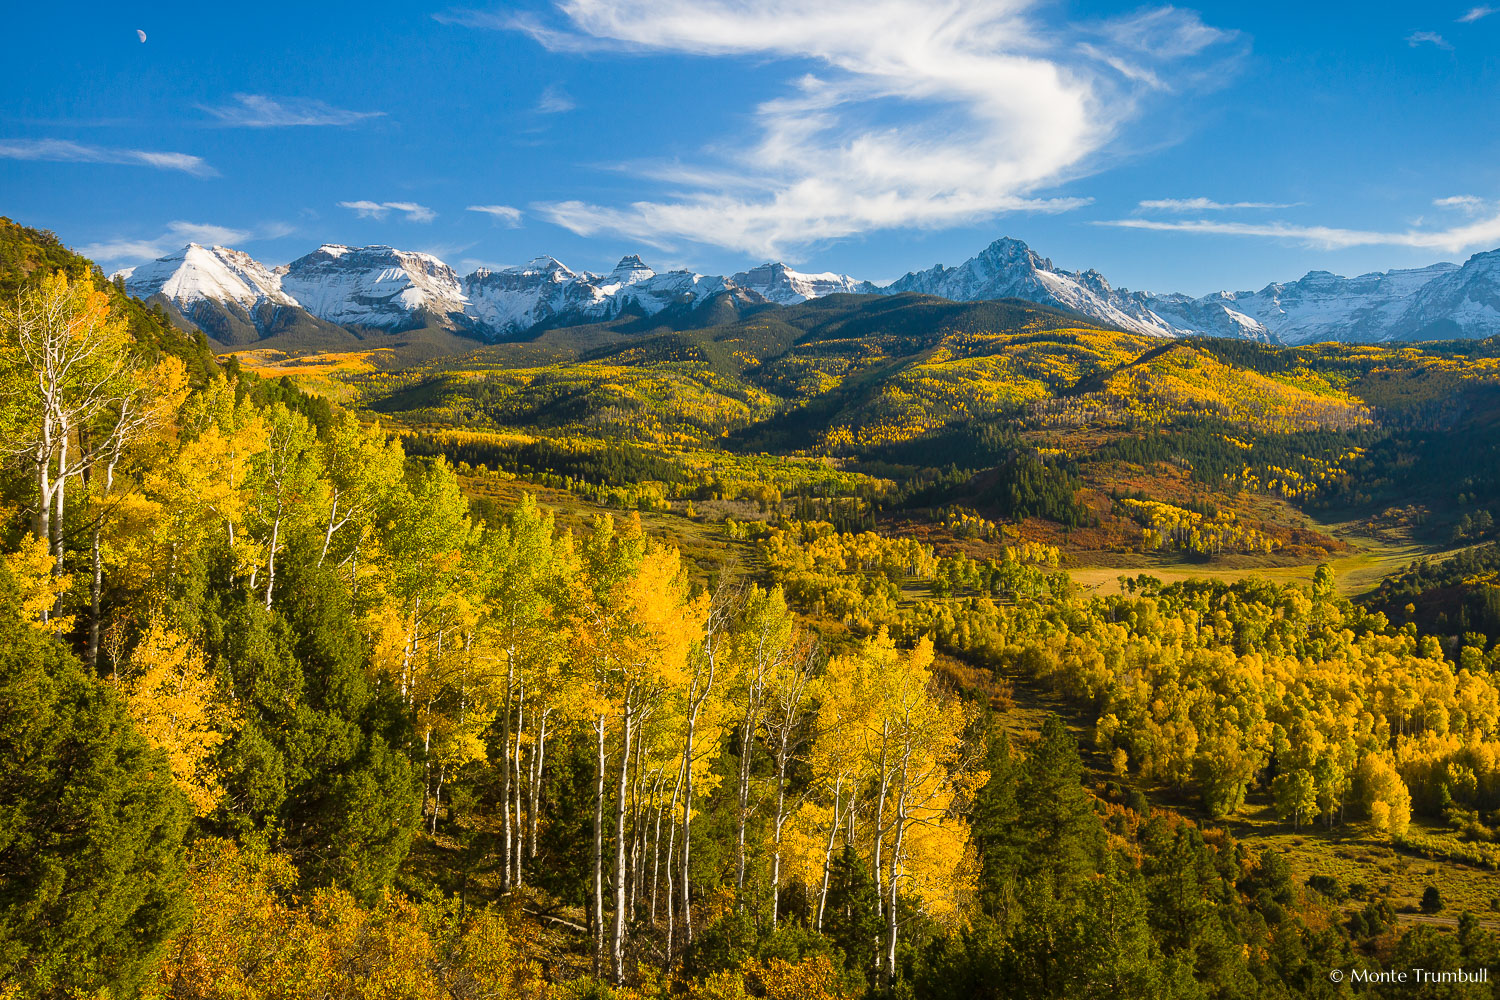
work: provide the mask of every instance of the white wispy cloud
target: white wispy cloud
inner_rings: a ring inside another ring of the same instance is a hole
[[[459,266],[466,274],[481,269],[496,271],[505,270],[513,265],[486,259],[466,257],[458,261]]]
[[[1500,11],[1500,8],[1489,6],[1475,6],[1455,20],[1459,23],[1472,23]]]
[[[1459,195],[1435,199],[1431,202],[1435,207],[1444,208],[1458,209],[1468,214],[1477,214],[1485,209],[1488,204],[1485,199],[1472,195]]]
[[[523,214],[519,209],[506,205],[472,205],[467,207],[466,211],[481,213],[489,215],[495,220],[506,225],[511,228],[519,227]]]
[[[355,211],[358,217],[382,220],[393,211],[404,215],[407,221],[425,223],[433,221],[436,217],[436,212],[429,208],[413,202],[376,202],[368,200],[338,202],[339,207]]]
[[[1123,219],[1100,221],[1094,224],[1130,229],[1203,235],[1225,235],[1282,239],[1324,249],[1342,249],[1364,246],[1398,246],[1456,253],[1475,248],[1486,248],[1500,243],[1500,214],[1463,225],[1440,230],[1412,229],[1386,232],[1332,227],[1299,225],[1285,222],[1249,223],[1214,220],[1170,221],[1141,219]]]
[[[426,254],[444,262],[457,258],[469,251],[476,244],[472,243],[442,243],[421,245],[415,248],[418,252]]]
[[[213,176],[218,173],[200,157],[184,153],[95,146],[68,140],[46,139],[19,139],[15,140],[0,140],[0,158],[54,162],[74,162],[146,166],[157,169],[181,171],[196,176]]]
[[[1176,212],[1282,209],[1294,206],[1286,203],[1252,202],[1246,201],[1229,203],[1216,201],[1202,197],[1182,199],[1159,199],[1140,201],[1137,206],[1141,210],[1150,210]]]
[[[372,118],[384,116],[384,111],[364,112],[338,108],[316,99],[290,98],[276,98],[264,95],[238,93],[233,95],[233,103],[225,105],[199,105],[201,109],[218,119],[219,124],[236,127],[349,126]]]
[[[191,242],[210,245],[234,245],[255,240],[256,232],[211,224],[182,221],[169,222],[165,231],[153,238],[124,238],[93,243],[78,248],[81,254],[98,262],[137,262],[158,258]],[[275,238],[289,234],[289,227],[271,223],[264,238]]]
[[[817,67],[789,82],[788,90],[752,108],[750,141],[727,140],[702,152],[696,162],[626,166],[664,190],[622,206],[572,200],[532,205],[534,212],[579,234],[614,233],[663,248],[688,240],[769,256],[835,238],[891,227],[946,227],[1018,211],[1065,211],[1088,200],[1041,196],[1041,191],[1092,170],[1094,158],[1141,112],[1141,101],[1193,61],[1208,61],[1235,36],[1206,25],[1196,12],[1164,6],[1110,21],[1058,27],[1040,23],[1031,0],[673,0],[560,0],[561,22],[514,14],[450,13],[441,17],[450,23],[526,32],[550,50],[581,52],[600,50],[773,60]]]
[[[550,85],[544,89],[536,107],[537,112],[548,114],[564,113],[575,109],[577,105],[573,98],[561,88],[555,85]]]
[[[1175,89],[1171,80],[1158,71],[1162,63],[1187,60],[1231,38],[1233,34],[1206,25],[1196,15],[1183,16],[1186,12],[1170,6],[1145,9],[1094,25],[1084,27],[1083,34],[1092,39],[1079,42],[1078,50],[1086,56],[1113,69],[1128,80],[1152,90],[1171,92]]]
[[[1452,50],[1453,46],[1440,34],[1431,31],[1417,31],[1406,37],[1409,47],[1415,48],[1425,44],[1430,44],[1446,50]]]

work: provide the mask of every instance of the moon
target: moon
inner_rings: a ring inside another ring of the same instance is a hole
[[[145,43],[147,39],[146,33],[141,29],[137,29],[137,34],[141,43]]]

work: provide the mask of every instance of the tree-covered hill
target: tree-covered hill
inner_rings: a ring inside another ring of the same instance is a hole
[[[0,999],[579,998],[1279,998],[1359,995],[1328,971],[1500,965],[1500,700],[1491,536],[1493,351],[1318,346],[1284,354],[1209,341],[1165,344],[1021,304],[835,297],[691,331],[604,327],[400,367],[339,355],[280,359],[275,379],[257,376],[267,352],[222,359],[42,233],[0,226],[0,455]],[[1330,564],[1387,537],[1434,554],[1363,601],[1350,601]],[[1119,559],[1116,587],[1094,591],[1072,575],[1089,559]]]

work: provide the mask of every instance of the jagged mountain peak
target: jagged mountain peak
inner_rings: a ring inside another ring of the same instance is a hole
[[[628,255],[623,257],[611,272],[607,280],[614,283],[634,283],[647,280],[656,276],[657,272],[644,262],[639,255]]]
[[[315,316],[340,325],[395,330],[435,322],[447,326],[462,326],[467,302],[460,278],[448,265],[429,253],[402,250],[386,245],[351,247],[340,244],[327,244],[289,263],[281,275],[281,288]]]
[[[1037,255],[1025,241],[1005,235],[993,241],[983,250],[977,256],[983,259],[1002,261],[1023,261],[1050,270],[1053,266],[1051,260]]]
[[[776,304],[789,305],[835,293],[873,293],[879,289],[870,283],[832,272],[805,273],[795,270],[781,262],[767,262],[748,270],[734,274],[727,280],[736,288],[750,292]]]
[[[263,300],[285,305],[296,304],[281,291],[279,275],[242,251],[220,246],[206,247],[197,243],[189,243],[181,248],[160,258],[119,273],[131,293],[145,299],[157,294],[181,306],[203,301],[231,301],[248,308]]]
[[[533,258],[524,265],[514,268],[507,268],[506,270],[525,272],[560,273],[571,276],[575,273],[555,257],[547,255],[540,255]]]
[[[637,254],[624,255],[607,275],[573,270],[547,254],[502,270],[478,269],[462,278],[435,255],[383,245],[356,247],[331,242],[274,270],[236,249],[191,243],[152,262],[118,272],[135,295],[162,297],[193,316],[204,317],[217,303],[234,304],[240,317],[274,315],[274,309],[302,308],[318,319],[344,326],[396,330],[433,323],[498,339],[544,323],[562,325],[609,320],[627,310],[651,316],[670,308],[693,310],[727,291],[739,305],[791,305],[834,293],[883,294],[914,292],[963,301],[1014,297],[1077,312],[1099,323],[1154,336],[1214,335],[1302,343],[1330,339],[1363,341],[1444,337],[1479,337],[1500,334],[1500,249],[1474,254],[1462,267],[1449,263],[1348,277],[1314,269],[1295,281],[1270,283],[1259,291],[1221,291],[1202,296],[1134,292],[1112,285],[1098,270],[1066,271],[1018,238],[998,238],[964,263],[912,272],[884,287],[832,272],[802,272],[775,260],[726,277],[684,270],[657,272]]]

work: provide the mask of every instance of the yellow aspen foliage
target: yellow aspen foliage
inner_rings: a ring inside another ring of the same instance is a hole
[[[752,995],[765,997],[769,1000],[831,1000],[862,995],[851,988],[850,983],[828,954],[816,954],[795,962],[780,958],[770,958],[753,966],[750,975],[757,988]]]
[[[45,541],[28,534],[23,540],[18,551],[8,555],[0,553],[0,564],[15,580],[22,596],[21,603],[23,616],[33,627],[61,634],[71,631],[74,620],[72,616],[58,616],[50,613],[60,596],[71,587],[71,577],[54,576],[54,560]]]
[[[1369,753],[1360,761],[1355,774],[1355,786],[1360,800],[1366,806],[1373,826],[1380,832],[1397,839],[1405,834],[1410,823],[1411,809],[1411,796],[1390,757],[1382,753]]]
[[[176,784],[189,798],[198,816],[212,811],[223,793],[211,764],[215,750],[228,736],[233,723],[230,711],[217,700],[214,681],[201,651],[187,638],[169,628],[160,615],[154,615],[128,660],[126,674],[119,682],[132,718],[149,743],[165,752]]]
[[[850,1000],[863,994],[832,958],[825,954],[816,954],[795,962],[780,958],[752,961],[740,968],[716,972],[688,985],[686,996],[695,1000],[750,1000],[755,997],[770,1000]]]
[[[634,626],[625,645],[626,659],[648,667],[650,673],[671,684],[681,683],[689,649],[702,637],[699,624],[706,611],[707,594],[691,601],[686,595],[686,582],[679,552],[674,548],[652,546],[633,573],[626,580],[626,602]]]
[[[216,379],[184,406],[181,433],[185,439],[175,460],[153,470],[145,485],[149,494],[159,500],[167,514],[159,540],[168,581],[174,578],[188,550],[221,532],[235,555],[238,573],[246,571],[258,558],[257,550],[243,529],[248,499],[246,488],[254,458],[267,448],[267,431],[264,419],[248,400],[235,402],[235,389],[226,379]]]
[[[534,966],[521,955],[505,918],[491,909],[462,913],[455,907],[417,902],[389,893],[370,907],[362,907],[345,891],[325,888],[300,901],[294,893],[298,873],[284,856],[209,838],[195,847],[191,864],[192,926],[176,941],[156,981],[141,992],[145,1000],[300,1000],[313,997],[336,997],[342,1000],[451,1000],[454,996],[514,1000],[545,995]]]

